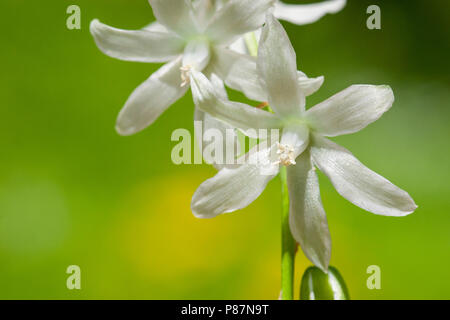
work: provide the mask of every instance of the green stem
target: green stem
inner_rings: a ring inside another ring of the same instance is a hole
[[[258,52],[258,42],[256,38],[256,36],[254,32],[251,32],[244,35],[244,40],[250,55],[256,57]]]
[[[282,213],[281,217],[282,229],[282,246],[281,269],[281,300],[293,300],[294,292],[293,288],[294,284],[294,270],[297,245],[291,233],[289,225],[289,197],[287,185],[287,180],[286,167],[282,166],[280,170],[280,175],[282,192]]]

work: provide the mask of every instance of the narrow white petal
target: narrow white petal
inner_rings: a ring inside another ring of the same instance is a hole
[[[249,99],[257,101],[268,101],[268,95],[263,80],[257,70],[257,58],[245,54],[239,53],[235,50],[224,48],[218,48],[216,47],[213,52],[209,68],[213,72],[220,76],[225,82],[228,87],[241,92]],[[308,96],[314,93],[320,88],[324,81],[324,77],[309,78],[302,72],[298,70],[298,84],[301,91]]]
[[[306,116],[314,129],[321,134],[327,136],[337,136],[357,132],[364,128],[381,117],[383,113],[390,109],[394,101],[394,94],[389,86],[359,85],[353,85],[310,109],[306,112]]]
[[[290,207],[289,221],[291,232],[294,238],[300,245],[303,251],[310,261],[326,272],[328,268],[331,255],[331,242],[326,215],[321,201],[318,177],[312,164],[309,149],[297,158],[297,165],[287,167],[287,180],[289,193]]]
[[[124,107],[119,114],[117,121],[116,129],[120,135],[131,135],[144,129],[151,124],[171,105],[185,94],[187,87],[181,87],[180,69],[181,65],[181,57],[176,60],[166,64],[153,74],[131,94]]]
[[[201,73],[194,70],[191,73],[191,84],[192,92],[195,104],[203,111],[208,113],[212,116],[233,126],[244,130],[251,129],[262,129],[279,128],[279,118],[273,114],[244,104],[221,99],[217,94],[211,82]]]
[[[211,63],[211,70],[215,73],[231,88],[239,91],[245,94],[247,98],[257,101],[267,101],[267,94],[261,85],[256,67],[256,58],[245,54],[241,54],[225,48],[217,48],[216,46]]]
[[[240,151],[240,145],[235,128],[222,121],[218,120],[210,115],[202,111],[196,107],[195,109],[194,120],[201,122],[201,127],[195,126],[195,137],[196,137],[198,146],[202,146],[204,149],[207,144],[212,142],[205,140],[205,133],[209,130],[214,129],[220,131],[222,136],[225,140],[222,144],[223,148],[222,152],[223,158],[221,163],[217,163],[214,158],[210,157],[201,150],[203,157],[206,163],[211,164],[218,170],[220,170],[225,167],[226,154],[227,150],[234,150],[234,155],[237,156]],[[213,85],[217,96],[223,99],[227,100],[228,98],[226,90],[223,81],[214,74],[211,77],[211,82]]]
[[[170,32],[168,29],[157,21],[154,21],[147,25],[142,29],[150,31],[166,32]]]
[[[243,54],[250,54],[246,42],[245,37],[248,36],[254,37],[256,44],[258,44],[260,40],[262,29],[263,28],[260,28],[256,29],[256,30],[246,34],[245,35],[240,37],[234,42],[227,47],[234,51]]]
[[[201,152],[205,162],[214,166],[218,171],[225,167],[234,167],[234,163],[227,163],[227,152],[232,151],[234,156],[233,159],[236,159],[239,154],[241,147],[235,129],[229,125],[213,117],[197,108],[195,108],[194,121],[201,121],[201,127],[195,127],[196,131],[195,136],[197,140],[197,144],[202,146]],[[222,144],[223,148],[221,154],[220,161],[216,161],[216,158],[212,157],[207,153],[203,152],[206,146],[212,142],[205,139],[205,133],[210,129],[218,130],[223,138]]]
[[[249,54],[248,50],[244,37],[240,37],[227,47],[229,48],[229,49],[235,52],[248,55]]]
[[[214,14],[215,12],[215,5],[213,0],[197,0],[193,2],[193,5],[196,17],[198,22],[200,22],[200,26],[199,24],[200,29],[204,29]]]
[[[308,78],[303,72],[299,71],[298,72],[298,82],[300,89],[305,96],[307,96],[311,95],[319,90],[322,85],[324,81],[324,77],[320,76],[315,78]]]
[[[201,184],[195,193],[192,199],[191,206],[192,211],[197,218],[212,218],[223,213],[232,212],[246,207],[254,201],[263,191],[268,183],[278,172],[278,166],[269,165],[269,171],[265,170],[262,175],[263,170],[260,164],[256,163],[247,162],[236,168],[224,168],[215,176]],[[257,152],[257,156],[269,160],[269,148]]]
[[[122,60],[142,62],[166,62],[173,59],[183,52],[184,44],[181,38],[171,32],[143,30],[123,30],[114,28],[101,23],[97,20],[93,20],[90,25],[90,31],[99,49],[108,56]]]
[[[198,32],[198,28],[196,24],[195,15],[191,1],[183,0],[148,0],[153,10],[154,15],[159,23],[171,30],[182,36],[188,36],[196,34]]]
[[[257,29],[263,25],[266,11],[273,5],[274,0],[230,0],[222,6],[218,12],[214,15],[206,29],[207,34],[215,41],[224,45],[227,44],[231,44],[237,37],[246,33]]]
[[[315,22],[327,14],[336,13],[340,11],[344,8],[346,4],[346,0],[329,0],[311,4],[296,5],[294,4],[286,4],[279,1],[276,4],[274,14],[277,18],[288,21],[295,24],[299,25],[303,25],[308,24]]]
[[[211,57],[209,43],[203,40],[191,40],[187,45],[184,52],[183,57],[183,67],[193,68],[198,71],[202,71],[206,67],[209,62]]]
[[[218,10],[228,1],[230,0],[214,0],[215,4],[216,11],[217,10]]]
[[[215,91],[216,96],[221,99],[226,100],[228,100],[228,95],[226,90],[225,85],[222,79],[215,74],[213,72],[210,77],[211,84],[212,84]]]
[[[413,200],[407,192],[394,185],[383,177],[367,168],[360,162],[346,149],[322,137],[315,136],[311,149],[311,153],[314,161],[321,171],[325,173],[331,181],[337,191],[349,201],[365,210],[376,214],[388,216],[404,216],[413,212],[417,207]]]
[[[266,23],[263,29],[260,42],[258,56],[258,70],[260,74],[268,93],[269,104],[275,111],[281,115],[299,115],[304,109],[304,94],[299,90],[296,57],[295,52],[289,39],[281,24],[270,14],[268,14]]]

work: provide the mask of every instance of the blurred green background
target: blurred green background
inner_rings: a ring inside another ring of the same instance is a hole
[[[274,179],[260,198],[244,210],[209,220],[196,220],[190,211],[190,199],[198,185],[216,172],[207,165],[175,165],[169,160],[174,143],[170,139],[173,129],[181,128],[192,130],[193,105],[190,94],[175,104],[151,127],[135,136],[119,137],[114,130],[116,116],[129,94],[160,66],[118,61],[104,55],[97,49],[89,32],[89,22],[95,18],[119,28],[137,29],[154,20],[151,9],[146,0],[75,0],[43,1],[3,0],[0,5],[2,38],[0,88],[1,97],[0,116],[0,299],[277,299],[279,294],[280,272],[280,182]],[[359,133],[333,139],[352,151],[362,162],[409,192],[420,207],[415,213],[402,219],[376,216],[354,206],[338,195],[324,175],[320,175],[322,196],[333,240],[332,263],[345,277],[352,299],[450,299],[450,233],[450,153],[448,143],[450,129],[449,30],[449,1],[372,1],[349,0],[346,8],[339,14],[327,16],[315,24],[299,27],[284,22],[297,53],[299,68],[311,76],[325,75],[323,88],[306,102],[311,106],[352,84],[390,84],[396,96],[394,107],[378,121]],[[66,267],[73,264],[80,265],[82,274],[82,290],[66,289]],[[66,9],[71,3],[81,6],[82,30],[66,29]],[[379,4],[382,12],[382,30],[368,30],[366,9],[371,4]],[[368,290],[366,268],[377,264],[381,269],[381,290]],[[300,252],[297,259],[296,286],[297,296],[301,274],[310,264]],[[231,93],[232,99],[241,99],[242,95]]]

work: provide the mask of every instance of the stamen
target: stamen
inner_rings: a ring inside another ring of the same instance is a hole
[[[180,67],[181,74],[181,78],[182,82],[180,86],[183,87],[184,87],[190,84],[190,72],[192,68],[190,65],[188,65]]]
[[[256,107],[256,108],[261,109],[269,105],[269,103],[267,102],[263,102],[257,106]]]
[[[277,155],[279,155],[278,160],[273,164],[280,164],[286,166],[294,165],[296,164],[295,160],[295,156],[294,149],[291,145],[281,144],[277,142],[278,151],[277,149]]]

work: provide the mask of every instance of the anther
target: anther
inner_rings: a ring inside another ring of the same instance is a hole
[[[181,74],[181,78],[182,82],[180,86],[183,87],[184,87],[190,84],[190,72],[192,68],[190,65],[188,65],[180,67]]]
[[[274,163],[276,164],[280,164],[286,166],[294,165],[296,164],[295,160],[295,156],[294,149],[291,145],[281,144],[277,142],[278,151],[277,149],[278,160]]]

